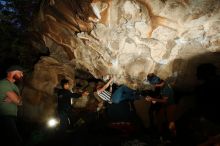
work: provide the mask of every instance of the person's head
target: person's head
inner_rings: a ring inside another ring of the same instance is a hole
[[[147,79],[148,80],[150,84],[155,86],[159,84],[162,84],[160,83],[164,81],[162,80],[157,76],[155,74],[151,73],[152,74],[148,74]]]
[[[61,87],[64,89],[69,89],[70,85],[69,87],[69,81],[66,79],[62,79],[60,83]]]
[[[14,82],[22,79],[23,77],[24,70],[21,66],[15,65],[14,66],[10,66],[6,71],[7,73],[7,77],[10,81]]]

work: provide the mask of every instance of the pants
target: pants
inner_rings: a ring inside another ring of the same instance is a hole
[[[16,117],[14,116],[0,116],[0,125],[1,141],[2,139],[1,143],[5,143],[6,145],[21,146],[22,144],[22,140],[20,135],[19,134],[16,124]]]
[[[136,116],[134,111],[133,106],[129,101],[123,101],[117,104],[110,104],[107,109],[107,113],[108,117],[111,122],[126,121],[133,121],[136,117],[134,116]]]
[[[173,104],[173,105],[162,106],[156,113],[156,122],[155,122],[158,128],[158,132],[161,134],[162,133],[166,130],[168,129],[168,124],[171,122],[175,122],[175,115],[176,105]]]
[[[72,128],[70,127],[74,125],[72,125],[75,119],[74,114],[72,111],[72,108],[67,108],[63,109],[58,109],[58,112],[60,120],[60,129],[63,130],[70,128]]]
[[[136,99],[136,94],[135,90],[133,90],[129,88],[126,86],[123,85],[121,86],[115,91],[114,92],[112,95],[112,103],[116,103],[117,104],[121,102],[121,101],[128,100],[132,100]]]
[[[69,127],[70,123],[70,121],[69,116],[67,111],[63,110],[59,110],[58,112],[60,119],[60,128],[63,130],[67,129]]]

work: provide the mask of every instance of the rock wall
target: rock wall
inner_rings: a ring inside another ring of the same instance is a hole
[[[43,0],[40,6],[39,14],[35,21],[33,28],[33,32],[38,34],[50,51],[50,57],[57,61],[56,66],[67,66],[73,70],[80,69],[90,72],[95,78],[102,78],[108,75],[114,75],[116,83],[122,84],[143,86],[143,81],[149,73],[153,72],[159,75],[160,77],[173,83],[174,87],[187,91],[191,91],[197,83],[196,74],[196,67],[202,63],[212,63],[220,69],[220,0],[61,0]],[[54,78],[49,72],[44,72],[49,68],[45,68],[43,62],[40,60],[36,66],[42,66],[41,71],[45,73],[44,75],[50,77],[41,81],[47,83],[48,87],[38,90],[51,94],[51,88],[55,85]],[[38,80],[38,76],[33,76],[32,85]],[[46,67],[53,68],[54,62],[49,63]],[[43,74],[35,69],[34,74]],[[65,69],[61,73],[66,74]],[[72,73],[69,77],[74,77]]]
[[[220,43],[220,0],[164,0],[166,1],[156,0],[152,1],[148,0],[84,0],[80,1],[68,0],[62,1],[54,0],[52,1],[44,1],[42,2],[36,27],[46,45],[50,49],[51,57],[56,59],[62,64],[67,63],[90,72],[96,78],[101,78],[109,74],[114,76],[118,84],[124,83],[129,85],[133,83],[141,83],[148,73],[153,72],[165,79],[171,78],[175,82],[177,87],[186,88],[192,87],[195,83],[195,69],[199,63],[210,62],[220,67],[219,59]]]

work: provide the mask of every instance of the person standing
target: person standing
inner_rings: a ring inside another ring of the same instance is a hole
[[[88,96],[89,93],[87,92],[83,92],[82,95],[77,93],[73,93],[71,90],[69,81],[66,79],[62,79],[60,83],[62,88],[63,89],[58,90],[58,112],[60,119],[60,126],[61,130],[68,130],[68,129],[70,126],[71,118],[71,114],[73,114],[72,109],[71,102],[71,98],[78,98],[82,96]]]
[[[163,134],[164,130],[163,124],[166,123],[168,124],[166,128],[167,128],[172,131],[175,129],[175,112],[176,106],[174,98],[174,92],[171,86],[165,81],[161,79],[157,76],[155,74],[151,73],[152,74],[148,74],[147,78],[148,82],[156,88],[154,89],[159,91],[159,93],[158,97],[154,97],[148,96],[144,99],[148,102],[151,102],[152,104],[153,105],[158,104],[160,108],[158,109],[157,110],[156,119],[157,119],[156,121],[158,128],[160,134]]]
[[[17,128],[16,123],[17,116],[18,106],[22,105],[22,98],[21,98],[19,90],[15,82],[21,80],[23,76],[23,71],[22,67],[15,65],[17,66],[12,66],[7,69],[7,74],[6,78],[0,81],[0,127],[1,139],[6,142],[7,142],[7,145],[21,146],[22,144],[22,140]]]

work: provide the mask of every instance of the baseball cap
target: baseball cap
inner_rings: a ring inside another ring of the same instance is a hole
[[[5,71],[10,72],[18,70],[16,71],[22,71],[23,73],[24,69],[20,66],[18,65],[15,65],[11,66]]]
[[[159,84],[161,80],[159,77],[155,76],[153,76],[153,77],[148,79],[151,85],[152,83],[154,85],[155,84]]]

